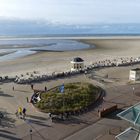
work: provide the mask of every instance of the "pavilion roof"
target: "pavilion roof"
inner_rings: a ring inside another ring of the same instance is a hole
[[[126,130],[115,137],[117,140],[139,140],[140,139],[140,135],[139,131],[131,127],[127,129]]]
[[[137,104],[123,111],[116,116],[120,117],[122,119],[127,121],[131,123],[135,126],[136,126],[140,127],[140,103]]]

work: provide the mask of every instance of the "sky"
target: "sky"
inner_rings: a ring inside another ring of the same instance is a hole
[[[7,19],[11,18],[10,19],[14,18],[18,19],[33,20],[41,21],[41,20],[55,23],[68,24],[86,24],[107,23],[140,23],[139,12],[140,14],[140,1],[138,0],[0,0],[0,19],[6,18]]]

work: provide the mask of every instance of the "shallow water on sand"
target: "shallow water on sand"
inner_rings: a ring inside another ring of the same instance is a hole
[[[40,38],[32,39],[21,39],[17,38],[19,39],[0,39],[0,52],[2,55],[4,51],[6,55],[0,56],[0,61],[12,60],[13,59],[25,56],[36,53],[38,51],[68,51],[77,50],[86,49],[90,47],[90,45],[86,44],[73,40],[63,40],[45,39],[38,39]],[[7,55],[6,53],[7,51]],[[8,53],[9,52],[11,53]]]

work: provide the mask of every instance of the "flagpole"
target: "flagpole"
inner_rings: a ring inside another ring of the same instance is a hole
[[[64,91],[63,93],[63,117],[64,117]],[[64,118],[63,118],[63,119],[64,119]]]
[[[65,108],[64,104],[65,106],[64,99],[64,82],[63,85],[63,120],[64,118],[64,106]]]
[[[63,83],[60,88],[60,92],[63,93],[62,101],[63,99],[62,103],[63,101],[62,107],[63,105],[63,110],[62,119],[64,115],[64,83]]]

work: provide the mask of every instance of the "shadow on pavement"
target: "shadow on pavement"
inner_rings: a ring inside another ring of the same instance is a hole
[[[4,133],[11,134],[15,135],[15,133],[5,130],[0,130],[0,133]]]
[[[14,97],[14,96],[7,94],[6,94],[2,91],[0,91],[0,96],[7,97]]]
[[[51,127],[51,126],[47,124],[43,121],[31,119],[26,119],[26,122],[29,124],[36,124],[42,126]]]
[[[0,138],[5,138],[11,140],[21,140],[23,139],[19,138],[5,134],[4,134],[0,132]]]
[[[31,115],[27,115],[27,117],[28,117],[39,120],[48,120],[49,118],[39,116]]]
[[[25,93],[29,93],[29,91],[21,90],[15,89],[14,91],[24,92]]]
[[[9,116],[10,114],[5,111],[0,111],[1,114],[3,114],[3,116],[4,117],[0,118],[0,126],[5,127],[7,127],[10,128],[8,127],[12,128],[16,125],[14,124],[16,120]]]
[[[74,124],[84,124],[88,125],[92,123],[86,120],[83,120],[77,117],[73,116],[72,118],[72,116],[69,118],[64,120],[62,119],[57,118],[52,120],[52,122],[57,123],[66,124],[64,125],[68,125],[71,124],[69,125]]]
[[[117,120],[121,120],[121,118],[120,118],[116,115],[123,111],[123,109],[119,109],[114,112],[110,114],[103,118],[105,118]]]

